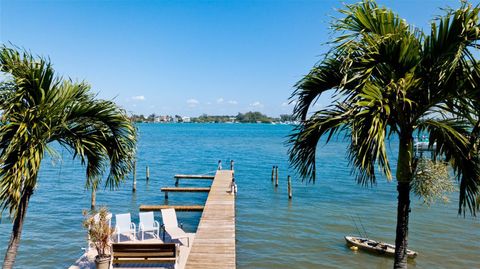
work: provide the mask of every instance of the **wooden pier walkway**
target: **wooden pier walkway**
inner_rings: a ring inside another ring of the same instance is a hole
[[[177,211],[185,211],[189,212],[194,211],[203,211],[205,206],[201,205],[140,205],[139,211],[161,211],[162,209],[173,208]]]
[[[176,179],[212,179],[213,181],[214,177],[215,176],[207,175],[188,175],[178,174],[173,177]]]
[[[233,171],[229,170],[219,170],[216,174],[211,187],[202,215],[192,247],[191,251],[187,259],[186,269],[208,269],[212,268],[221,269],[236,269],[235,225],[235,195],[230,192],[230,187],[233,175]]]
[[[161,190],[163,192],[208,192],[210,191],[210,187],[162,187]]]

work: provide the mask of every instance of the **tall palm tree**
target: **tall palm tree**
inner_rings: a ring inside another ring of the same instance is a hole
[[[56,153],[49,145],[54,141],[71,150],[86,166],[86,188],[95,187],[105,170],[109,169],[105,187],[116,188],[131,169],[136,147],[136,130],[124,112],[111,101],[99,100],[89,91],[90,86],[85,83],[76,83],[56,77],[51,64],[47,59],[33,56],[29,52],[4,46],[0,48],[0,69],[4,78],[0,85],[0,107],[2,111],[0,129],[0,206],[2,211],[8,209],[13,221],[12,233],[2,268],[13,268],[29,201],[35,190],[41,163],[45,153]]]
[[[396,175],[398,196],[397,220],[394,268],[407,268],[407,242],[411,183],[416,166],[416,160],[414,156],[413,137],[416,132],[429,132],[431,146],[436,143],[435,157],[441,157],[450,163],[459,182],[459,214],[468,210],[474,214],[478,204],[480,180],[480,161],[478,153],[480,93],[480,68],[473,51],[479,48],[480,31],[478,6],[474,7],[463,1],[458,10],[447,9],[444,15],[435,19],[427,33],[409,25],[391,10],[379,6],[373,1],[367,1],[347,6],[341,11],[344,17],[333,22],[333,28],[338,35],[331,43],[332,48],[325,56],[297,85],[291,99],[295,102],[294,115],[302,121],[291,134],[289,154],[291,163],[304,178],[315,179],[317,145],[321,137],[326,137],[326,143],[335,135],[346,134],[349,140],[348,157],[354,169],[357,181],[362,184],[376,183],[375,166],[390,180],[392,176],[385,140],[393,136],[399,137]],[[333,90],[333,104],[310,114],[310,108],[319,96]]]

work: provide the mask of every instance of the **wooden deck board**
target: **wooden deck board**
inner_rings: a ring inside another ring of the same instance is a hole
[[[208,192],[210,191],[210,187],[162,187],[161,190],[163,192]]]
[[[232,171],[228,170],[217,171],[214,181],[213,181],[197,231],[195,240],[193,243],[191,252],[187,260],[186,269],[198,269],[209,268],[232,269],[236,268],[235,237],[235,197],[229,191],[232,178]]]
[[[178,179],[210,179],[212,180],[216,177],[209,175],[190,175],[178,174],[173,176],[175,177],[173,178]]]
[[[174,208],[177,211],[202,211],[204,210],[204,206],[200,205],[140,205],[139,211],[159,211],[162,209],[170,208]]]

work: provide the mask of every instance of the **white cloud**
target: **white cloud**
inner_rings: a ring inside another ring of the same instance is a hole
[[[132,96],[131,98],[132,100],[143,101],[145,100],[145,96],[141,95],[137,96]]]
[[[219,104],[224,102],[224,100],[221,96],[220,98],[218,98],[216,102]]]
[[[263,108],[264,106],[263,104],[258,101],[253,102],[255,103],[250,104],[251,107],[258,108]]]
[[[239,104],[238,103],[238,102],[234,100],[230,100],[229,99],[228,104],[235,105]]]
[[[186,101],[189,107],[194,107],[199,104],[199,101],[195,99],[191,98],[192,99],[189,99]]]
[[[280,105],[284,107],[289,105],[288,102],[284,102]]]

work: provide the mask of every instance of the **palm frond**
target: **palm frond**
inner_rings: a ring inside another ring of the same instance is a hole
[[[317,66],[307,75],[295,85],[296,88],[289,100],[295,100],[295,106],[292,115],[298,119],[305,120],[307,116],[309,109],[314,103],[314,101],[327,91],[334,89],[341,84],[343,77],[340,69],[342,65],[338,58],[331,57],[333,58],[327,58]]]
[[[340,105],[327,109],[321,110],[315,113],[312,117],[295,127],[294,131],[289,137],[288,143],[291,146],[289,150],[289,158],[293,167],[297,169],[302,177],[315,181],[316,173],[316,162],[315,158],[317,145],[320,138],[325,135],[327,136],[327,144],[330,139],[347,125],[351,116],[351,111],[347,108]]]
[[[473,150],[475,147],[470,143],[478,143],[478,140],[472,140],[468,138],[472,135],[470,125],[465,121],[457,119],[436,120],[430,119],[423,122],[419,125],[419,129],[427,131],[430,135],[430,147],[436,142],[436,149],[433,154],[438,157],[444,157],[445,161],[449,162],[455,173],[457,179],[460,183],[459,213],[465,214],[467,209],[475,216],[477,205],[477,197],[480,193],[480,160],[478,150]]]
[[[0,71],[9,74],[6,81],[0,84],[0,108],[3,112],[0,127],[0,210],[9,209],[10,215],[16,216],[19,203],[24,191],[35,189],[39,169],[45,151],[49,152],[48,144],[56,140],[62,145],[72,149],[75,157],[80,157],[82,163],[86,164],[86,188],[96,188],[106,168],[110,167],[105,187],[115,188],[122,182],[131,169],[136,150],[136,130],[124,111],[111,101],[96,99],[94,94],[90,93],[90,86],[84,82],[76,83],[56,77],[50,61],[40,57],[34,57],[28,52],[2,46],[0,50]]]

